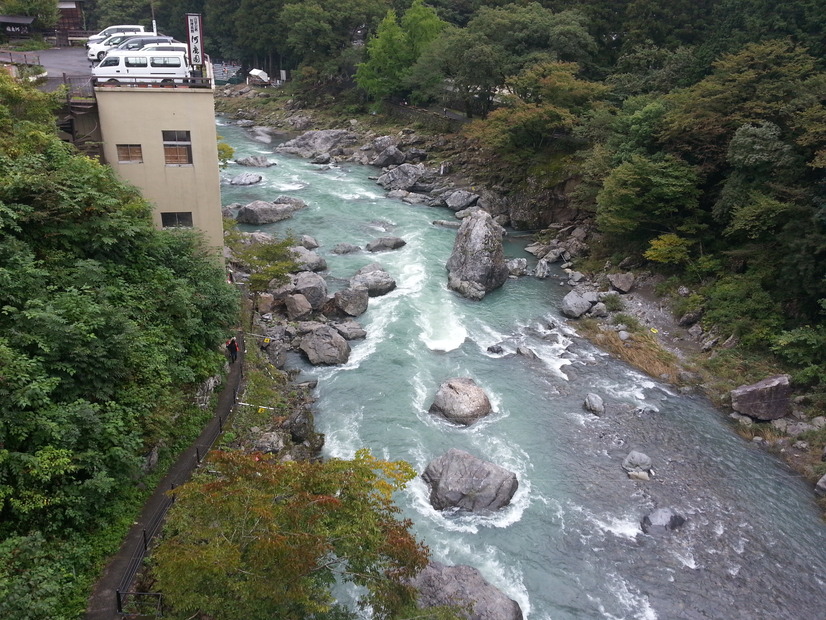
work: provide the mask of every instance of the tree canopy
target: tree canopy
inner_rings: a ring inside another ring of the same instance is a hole
[[[229,620],[277,618],[299,620],[330,611],[335,601],[330,589],[338,580],[361,587],[361,604],[370,606],[375,618],[389,618],[414,602],[414,590],[406,583],[427,564],[427,550],[409,533],[410,521],[397,519],[398,511],[391,497],[416,475],[408,463],[380,461],[361,449],[352,460],[331,459],[322,463],[300,462],[278,462],[268,455],[212,451],[204,469],[190,482],[174,490],[176,501],[168,516],[163,540],[153,555],[153,572],[176,617],[190,617],[194,611]]]

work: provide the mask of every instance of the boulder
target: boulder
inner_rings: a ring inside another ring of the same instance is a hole
[[[406,156],[404,152],[403,152],[394,145],[390,145],[379,153],[373,160],[371,163],[373,166],[382,167],[393,165],[399,165],[405,162]]]
[[[313,250],[318,248],[320,244],[318,242],[314,237],[305,234],[300,236],[299,242],[301,246],[309,250]]]
[[[518,487],[518,482],[515,474],[497,465],[482,460],[462,450],[453,449],[430,462],[422,475],[423,480],[430,486],[430,503],[437,510],[456,508],[476,513],[495,511],[509,504]]]
[[[383,174],[377,179],[377,183],[387,190],[400,189],[411,191],[416,184],[425,174],[425,169],[423,165],[419,164],[409,164],[405,163]]]
[[[563,299],[560,306],[560,310],[562,314],[570,318],[579,318],[591,309],[592,303],[585,295],[577,291],[570,291]]]
[[[541,279],[545,279],[551,276],[551,263],[547,260],[543,258],[538,261],[533,273],[534,277]]]
[[[490,215],[483,211],[478,211],[463,220],[456,237],[452,253],[447,262],[448,278],[448,287],[453,290],[470,299],[481,300],[486,293],[502,286],[507,279],[509,274],[503,251],[502,240],[504,229],[493,221]]]
[[[364,338],[366,337],[367,333],[359,323],[352,319],[349,320],[332,323],[331,324],[342,336],[346,341]]]
[[[465,190],[460,189],[451,193],[444,198],[445,205],[450,209],[454,211],[459,211],[467,208],[475,204],[479,198],[479,195]]]
[[[317,328],[302,337],[299,348],[306,356],[309,362],[314,365],[337,365],[346,363],[349,358],[350,348],[347,342],[335,328],[326,325]]]
[[[644,533],[654,535],[667,533],[675,530],[679,528],[684,524],[686,519],[681,515],[669,508],[662,508],[655,510],[644,517],[641,522],[641,526]]]
[[[622,467],[627,473],[638,472],[650,472],[652,465],[650,457],[643,453],[635,450],[633,450],[623,459]]]
[[[254,201],[243,206],[239,209],[236,218],[238,222],[256,225],[266,224],[284,220],[292,216],[293,213],[307,206],[302,200],[287,197],[278,196],[275,202],[260,201]]]
[[[526,275],[527,271],[527,259],[523,258],[515,258],[507,261],[507,266],[510,277],[511,276],[517,277]]]
[[[348,254],[358,252],[362,249],[358,246],[347,243],[339,243],[332,248],[331,252],[335,254]]]
[[[262,181],[263,178],[262,175],[255,173],[245,172],[235,176],[228,182],[232,185],[239,185],[243,186],[256,184]]]
[[[731,391],[731,407],[737,412],[759,420],[774,420],[783,417],[789,413],[791,409],[790,398],[791,394],[790,377],[784,374],[770,377],[754,384],[741,386]]]
[[[429,409],[429,413],[440,415],[454,423],[467,426],[488,415],[492,410],[490,400],[482,388],[477,385],[473,379],[460,377],[449,379],[441,384]]]
[[[613,288],[621,293],[627,293],[631,291],[633,287],[635,279],[634,273],[629,272],[624,273],[607,274],[607,279]]]
[[[322,277],[315,273],[310,271],[303,271],[293,276],[291,293],[300,294],[304,296],[310,304],[313,309],[318,309],[323,305],[327,297],[327,286],[326,281]]]
[[[342,313],[349,316],[359,316],[365,312],[368,306],[369,294],[367,288],[362,287],[356,288],[347,288],[336,291],[333,298],[335,307]]]
[[[439,606],[454,605],[472,610],[461,615],[469,620],[522,620],[523,616],[519,605],[485,580],[476,568],[464,565],[449,566],[436,562],[432,562],[410,582],[418,592],[418,606],[422,609]]]
[[[236,164],[248,167],[261,167],[265,168],[275,166],[277,162],[270,161],[267,157],[260,155],[254,155],[243,158],[234,160]]]
[[[273,431],[263,433],[256,439],[253,447],[253,451],[265,453],[277,453],[285,448],[286,443],[281,433]]]
[[[826,474],[820,478],[816,484],[815,489],[815,493],[819,496],[826,496]]]
[[[598,416],[602,415],[605,411],[605,406],[602,398],[598,394],[590,393],[586,395],[584,403],[584,408],[588,411]]]
[[[377,263],[372,263],[360,269],[350,280],[350,287],[355,289],[361,287],[366,288],[370,297],[380,296],[388,293],[396,288],[396,281]]]
[[[306,297],[302,294],[294,294],[286,297],[284,301],[288,319],[292,321],[297,320],[303,320],[307,318],[311,315],[313,309]]]
[[[330,129],[326,130],[315,130],[309,131],[276,147],[276,152],[293,154],[305,158],[311,158],[320,154],[328,154],[335,149],[354,144],[357,139],[357,135],[349,131],[341,129]]]
[[[407,244],[404,240],[398,237],[386,236],[388,237],[381,237],[370,242],[366,245],[366,249],[370,252],[376,252],[394,250],[402,247]]]
[[[293,258],[300,269],[315,272],[327,269],[327,264],[325,259],[318,254],[302,246],[295,246],[290,248],[293,254]]]

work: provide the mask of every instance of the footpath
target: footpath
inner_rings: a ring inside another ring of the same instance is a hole
[[[186,482],[221,431],[235,404],[243,375],[244,349],[243,334],[237,336],[239,348],[237,361],[230,365],[230,370],[223,388],[219,395],[213,416],[194,443],[187,448],[170,468],[142,509],[140,516],[131,527],[118,552],[109,559],[87,602],[86,620],[111,620],[122,616],[118,612],[120,603],[125,601],[125,590],[131,589],[134,574],[142,564],[144,552],[151,543],[152,536],[160,530],[167,509],[172,501],[167,491]]]

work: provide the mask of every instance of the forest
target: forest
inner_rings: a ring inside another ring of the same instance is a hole
[[[184,14],[203,13],[208,53],[215,59],[236,59],[245,66],[290,71],[295,96],[351,115],[371,113],[388,101],[449,108],[472,118],[462,133],[488,155],[490,181],[507,189],[530,185],[551,188],[576,180],[572,202],[597,225],[601,241],[593,260],[617,264],[629,256],[668,277],[665,295],[686,284],[694,293],[678,301],[680,312],[696,312],[744,351],[771,357],[784,364],[822,410],[826,401],[826,3],[816,0],[777,3],[766,0],[605,0],[522,2],[471,0],[155,0],[90,0],[85,7],[90,29],[116,23],[158,23],[160,31],[184,39]],[[187,427],[197,429],[203,417],[186,399],[187,390],[217,370],[222,360],[216,347],[237,320],[238,297],[196,235],[154,231],[146,202],[102,165],[78,155],[56,137],[53,114],[56,100],[0,76],[0,391],[0,616],[20,618],[80,617],[94,567],[122,529],[123,503],[141,493],[135,483],[150,447],[162,444],[170,455]],[[37,2],[18,1],[16,11],[37,10]]]

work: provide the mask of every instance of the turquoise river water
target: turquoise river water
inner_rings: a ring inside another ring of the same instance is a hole
[[[358,318],[369,335],[354,343],[349,362],[339,367],[312,367],[296,355],[288,363],[318,381],[315,412],[318,430],[326,434],[325,455],[346,458],[363,446],[389,460],[405,459],[421,473],[429,462],[454,446],[517,473],[520,486],[510,506],[491,516],[443,514],[429,506],[427,486],[418,478],[396,499],[435,559],[448,564],[469,564],[519,604],[526,618],[541,620],[601,618],[650,620],[707,619],[826,620],[826,533],[809,486],[773,457],[735,434],[722,414],[700,398],[682,395],[603,353],[581,338],[556,309],[569,288],[556,279],[514,278],[480,302],[467,301],[446,288],[446,266],[456,231],[433,226],[432,220],[453,218],[450,211],[390,201],[372,179],[379,170],[355,165],[320,166],[273,152],[273,145],[253,141],[244,130],[219,120],[219,134],[236,149],[236,158],[263,153],[279,165],[255,170],[266,177],[260,184],[243,188],[222,183],[223,204],[270,200],[281,194],[298,197],[310,205],[289,220],[260,227],[264,232],[312,235],[329,265],[325,274],[331,292],[343,287],[359,267],[378,261],[397,280],[397,290],[371,300],[366,314]],[[457,428],[426,413],[441,381],[456,376],[472,377],[490,396],[495,412],[469,428]],[[682,529],[666,537],[645,536],[638,525],[645,514],[658,507],[672,507],[688,519]],[[387,234],[403,238],[408,244],[395,252],[336,255],[329,251],[341,241],[363,247],[371,240]],[[642,450],[654,460],[654,478],[649,482],[630,481],[619,465],[631,449]],[[586,393],[601,394],[611,413],[596,418],[582,409]],[[505,240],[506,256],[532,258],[522,250],[529,239],[512,232]],[[224,180],[249,169],[232,164],[222,174]],[[538,359],[515,355],[517,346],[528,346]],[[486,351],[493,344],[502,345],[503,354]]]

